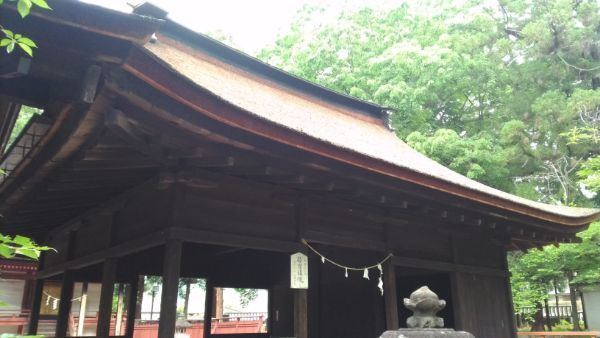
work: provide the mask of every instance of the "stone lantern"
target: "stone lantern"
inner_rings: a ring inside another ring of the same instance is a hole
[[[182,316],[180,316],[177,320],[175,324],[175,334],[174,338],[190,338],[190,334],[186,333],[187,329],[193,326],[192,325],[192,324],[186,320],[186,318]]]

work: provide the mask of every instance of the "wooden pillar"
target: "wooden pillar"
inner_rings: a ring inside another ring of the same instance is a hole
[[[36,335],[38,328],[43,293],[44,279],[37,279],[35,282],[34,289],[33,298],[31,306],[31,310],[28,327],[27,334],[30,335]]]
[[[62,286],[60,296],[58,317],[55,332],[55,338],[64,338],[67,336],[68,328],[69,318],[71,307],[71,300],[73,297],[73,284],[74,284],[72,276],[73,272],[67,269],[63,274]]]
[[[514,305],[511,288],[512,287],[510,277],[508,262],[507,252],[503,251],[504,256],[503,267],[507,274],[504,280],[504,288],[505,296],[507,300],[507,307],[509,323],[508,324],[510,328],[511,334],[511,338],[515,338],[517,330],[517,325],[514,308]],[[548,317],[550,314],[548,311]]]
[[[128,338],[132,338],[134,333],[136,318],[137,320],[138,302],[138,292],[141,283],[141,289],[143,292],[143,276],[135,275],[135,278],[132,278],[130,282],[130,290],[127,305],[127,323],[125,337]],[[139,282],[141,279],[142,283]]]
[[[180,267],[182,251],[182,244],[180,240],[169,239],[165,245],[165,249],[163,261],[162,292],[160,313],[159,326],[159,337],[173,337],[175,333],[175,328],[178,292],[178,287],[180,272]]]
[[[109,258],[104,261],[100,298],[98,314],[97,337],[102,338],[108,337],[110,334],[110,326],[112,311],[112,306],[114,287],[116,277],[117,265],[117,258]]]
[[[77,328],[77,336],[83,336],[86,312],[87,302],[88,282],[83,282],[82,284],[81,299],[80,303],[79,316]]]
[[[308,338],[308,307],[307,296],[308,292],[304,289],[293,289],[294,297],[294,334],[295,338]]]
[[[309,258],[309,278],[308,301],[308,329],[309,337],[314,338],[320,337],[320,321],[319,323],[320,315],[320,282],[321,268],[322,264],[320,259],[312,254]]]
[[[203,333],[203,338],[211,338],[212,315],[212,311],[214,302],[214,293],[213,291],[214,287],[211,279],[207,277],[206,281],[205,286],[206,293],[205,291],[205,307]]]
[[[398,308],[397,299],[396,280],[395,267],[390,259],[383,266],[384,299],[385,303],[386,329],[389,330],[397,330],[399,327]]]
[[[297,338],[308,338],[308,291],[304,289],[293,289],[294,311],[294,336]],[[296,200],[295,210],[294,215],[296,231],[296,238],[299,243],[304,238],[306,230],[306,216],[307,202],[305,196],[301,193],[299,193]],[[310,270],[309,272],[309,278],[310,276]]]

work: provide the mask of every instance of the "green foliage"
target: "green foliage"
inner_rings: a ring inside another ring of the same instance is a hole
[[[573,329],[573,324],[568,321],[565,319],[561,319],[558,323],[552,326],[552,331],[560,331],[565,332],[574,330]],[[580,320],[579,327],[585,327],[584,323]]]
[[[36,108],[27,106],[22,106],[14,126],[9,137],[8,146],[12,144],[21,133],[25,127],[29,122],[33,116],[43,113],[41,109]]]
[[[240,298],[240,302],[242,307],[244,308],[248,306],[251,301],[255,300],[258,296],[258,291],[257,289],[237,288],[235,289],[238,294]]]
[[[498,146],[493,138],[483,135],[477,138],[462,138],[455,131],[448,129],[439,129],[432,136],[428,137],[419,132],[411,133],[407,138],[407,143],[415,149],[442,164],[458,172],[462,172],[468,177],[501,189],[508,190],[511,188],[511,181],[508,170],[506,168],[506,159],[503,155],[503,150]]]
[[[13,237],[0,234],[0,257],[7,258],[12,258],[18,256],[26,257],[28,258],[38,260],[42,251],[53,250],[49,247],[37,245],[34,241],[26,237],[17,235]]]
[[[519,252],[509,254],[508,259],[511,275],[511,281],[514,303],[516,308],[533,306],[537,303],[542,303],[548,296],[548,291],[553,290],[554,284],[567,282],[572,285],[579,284],[591,284],[600,282],[600,222],[590,224],[589,229],[579,234],[583,243],[571,244],[562,244],[558,247],[546,246],[543,251],[539,250],[533,250],[525,254]]]
[[[38,48],[35,42],[29,38],[14,32],[4,27],[0,24],[0,31],[3,33],[4,37],[0,39],[0,48],[4,48],[7,53],[12,53],[17,45],[20,49],[28,55],[33,57],[33,48]],[[24,18],[28,16],[34,6],[48,10],[52,10],[45,0],[8,0],[9,3],[16,3],[17,11],[22,18]],[[0,6],[4,4],[4,0],[0,0]]]
[[[600,156],[596,156],[588,159],[582,166],[581,170],[579,170],[577,174],[581,178],[581,182],[590,190],[597,193],[600,192]]]

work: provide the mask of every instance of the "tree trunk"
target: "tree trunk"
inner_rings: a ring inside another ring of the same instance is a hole
[[[536,303],[536,311],[533,318],[534,320],[531,327],[531,331],[545,331],[544,325],[543,310],[542,303],[537,302],[539,303]]]
[[[557,283],[555,280],[553,283],[555,294],[555,302],[556,308],[557,322],[560,322],[560,313],[559,300]]]
[[[576,289],[571,283],[571,278],[569,278],[569,289],[571,305],[571,314],[573,325],[573,331],[580,331],[581,329],[579,325],[579,319],[577,307],[577,293]]]
[[[190,280],[186,280],[185,285],[185,289],[184,308],[184,318],[188,319],[189,296],[190,298],[190,286],[191,282]]]
[[[550,315],[549,303],[548,299],[544,299],[544,304],[546,316],[545,314],[545,322],[547,327],[547,331],[552,331],[552,325]]]

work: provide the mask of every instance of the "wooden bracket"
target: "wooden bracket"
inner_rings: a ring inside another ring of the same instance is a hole
[[[0,64],[0,78],[8,79],[9,78],[14,78],[24,76],[28,74],[30,70],[31,66],[31,58],[21,57],[13,54],[8,56],[2,57]]]

